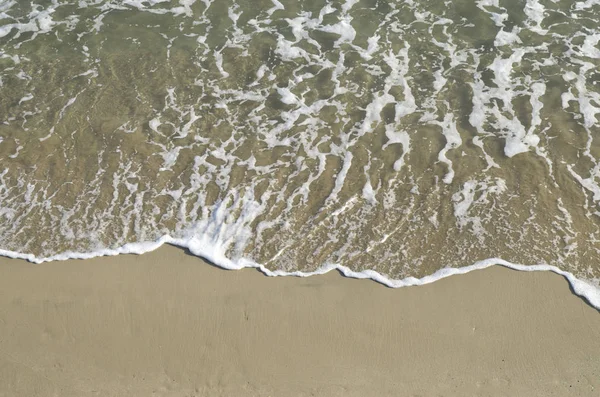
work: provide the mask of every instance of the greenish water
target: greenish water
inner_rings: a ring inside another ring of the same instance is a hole
[[[465,266],[490,257],[525,264],[548,263],[597,283],[600,278],[600,127],[600,1],[382,1],[378,0],[312,1],[229,0],[133,1],[100,0],[23,2],[0,0],[0,249],[45,258],[72,252],[95,252],[169,235],[212,257],[223,256],[235,262],[244,257],[272,269],[309,271],[334,262],[358,271],[371,269],[394,278],[428,275],[445,266]]]

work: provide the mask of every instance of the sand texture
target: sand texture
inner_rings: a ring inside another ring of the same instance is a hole
[[[570,292],[568,283],[561,277],[547,272],[525,273],[498,267],[451,277],[426,286],[390,289],[371,281],[348,279],[335,273],[307,278],[269,278],[255,270],[223,271],[170,246],[151,253],[34,265],[19,260],[0,259],[0,397],[176,396],[597,396],[600,392],[600,313]]]

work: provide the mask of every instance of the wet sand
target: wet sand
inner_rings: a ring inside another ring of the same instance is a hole
[[[0,397],[39,396],[82,397],[93,396],[393,396],[596,396],[600,391],[600,313],[571,292],[564,278],[548,272],[523,273],[496,267],[444,279],[429,285],[393,290],[368,280],[347,279],[335,273],[307,278],[269,278],[254,270],[224,271],[170,246],[149,254],[36,264],[0,258]]]

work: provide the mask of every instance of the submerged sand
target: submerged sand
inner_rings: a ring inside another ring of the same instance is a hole
[[[83,397],[92,396],[392,396],[596,396],[600,391],[600,313],[570,292],[568,283],[560,276],[546,272],[525,273],[497,267],[452,277],[425,286],[390,289],[371,281],[348,279],[335,273],[307,278],[269,278],[254,270],[224,271],[171,246],[140,256],[128,255],[36,265],[16,260],[0,259],[0,397],[37,396]]]

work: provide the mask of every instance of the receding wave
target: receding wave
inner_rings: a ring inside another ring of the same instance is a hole
[[[437,1],[323,0],[289,1],[267,0],[127,0],[31,1],[0,0],[0,253],[36,261],[145,250],[165,242],[181,245],[226,267],[260,266],[265,273],[307,275],[337,266],[347,275],[371,277],[391,286],[426,282],[441,276],[495,263],[533,265],[526,270],[552,270],[564,275],[597,308],[600,277],[600,127],[600,1],[524,0]]]

